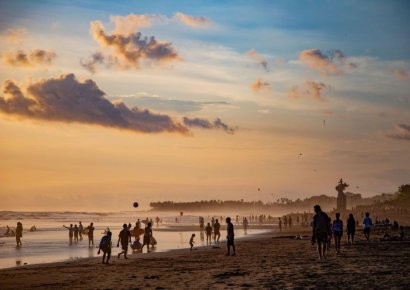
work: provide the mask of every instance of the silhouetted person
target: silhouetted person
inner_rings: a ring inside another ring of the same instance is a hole
[[[10,229],[8,225],[7,224],[7,229],[5,234],[6,236],[10,235]]]
[[[73,229],[74,235],[74,242],[77,243],[78,243],[79,228],[78,228],[77,224],[76,224]]]
[[[284,216],[284,227],[287,228],[288,222],[287,220],[287,216]]]
[[[192,234],[189,242],[191,252],[193,249],[193,248],[195,241],[194,243],[195,234]]]
[[[350,238],[352,245],[354,242],[354,238],[356,226],[356,222],[354,218],[352,213],[350,213],[347,222],[347,229],[348,243],[350,243]]]
[[[363,230],[366,240],[369,241],[370,235],[371,226],[373,225],[370,216],[371,215],[367,212],[366,211],[365,217],[363,221],[364,230]]]
[[[234,234],[234,226],[231,221],[231,218],[229,217],[226,218],[227,228],[227,251],[228,251],[226,255],[230,255],[230,249],[232,246],[233,254],[231,255],[235,255]]]
[[[93,237],[94,230],[95,228],[93,227],[93,223],[89,223],[91,224],[86,228],[88,229],[88,233],[89,247],[91,247],[91,243],[93,247],[94,246],[94,242]]]
[[[64,225],[62,226],[65,228],[69,230],[69,244],[71,245],[73,241],[73,237],[74,229],[72,224],[70,224],[70,227],[68,227]]]
[[[141,224],[139,222],[139,218],[138,221],[137,221],[133,230],[133,232],[135,240],[138,240],[139,239],[139,235]]]
[[[23,236],[23,226],[21,222],[17,222],[17,225],[15,235],[16,239],[16,243],[18,247],[21,246],[22,246],[22,242],[21,239]]]
[[[281,233],[282,227],[282,221],[280,217],[279,218],[279,223],[278,221],[279,225],[279,229]]]
[[[119,238],[117,243],[117,247],[119,247],[120,242],[121,244],[122,252],[118,253],[118,260],[122,254],[124,254],[124,258],[127,259],[128,245],[131,244],[131,234],[127,226],[127,224],[123,224],[123,228],[120,232],[119,234]]]
[[[332,227],[332,231],[335,241],[335,248],[337,253],[340,253],[340,243],[343,233],[343,222],[340,218],[340,213],[336,213],[336,218],[333,222]]]
[[[320,206],[315,204],[314,209],[315,213],[316,213],[313,219],[312,236],[312,244],[313,246],[316,241],[318,245],[319,260],[326,259],[325,251],[326,252],[327,241],[329,233],[329,218],[327,214],[322,211]]]
[[[147,250],[148,254],[150,252],[149,247],[151,241],[152,233],[152,224],[149,222],[145,228],[144,233],[143,243],[142,248],[142,250],[144,246],[147,245]]]
[[[207,244],[211,244],[212,228],[212,227],[208,221],[206,228],[205,227],[206,236]]]
[[[105,236],[103,236],[100,242],[99,247],[98,254],[100,254],[100,251],[103,251],[103,256],[102,263],[105,264],[109,264],[109,261],[111,256],[112,240],[111,242],[112,234],[110,231],[108,231]],[[105,258],[107,258],[106,260],[105,262]]]
[[[248,225],[248,221],[246,217],[245,217],[243,221],[244,234],[247,234]]]
[[[83,235],[84,229],[84,228],[81,221],[79,223],[79,233],[80,241],[83,240],[82,233]]]
[[[213,227],[214,229],[214,242],[219,242],[220,236],[220,222],[219,224],[218,219],[216,219],[216,220]]]

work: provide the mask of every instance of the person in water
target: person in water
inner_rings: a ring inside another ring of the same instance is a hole
[[[15,234],[17,247],[22,246],[22,242],[21,239],[23,236],[23,226],[21,222],[18,222],[17,225]]]
[[[87,227],[88,233],[89,247],[94,246],[94,241],[93,237],[94,229],[95,229],[93,225],[93,223],[89,223],[91,224]]]
[[[326,259],[326,253],[327,241],[329,233],[329,221],[328,223],[329,218],[327,214],[322,211],[320,206],[315,204],[314,209],[315,213],[316,213],[313,219],[312,236],[312,245],[314,245],[316,241],[317,243],[317,247],[319,256],[319,260]]]
[[[80,241],[83,240],[82,234],[84,230],[84,228],[81,221],[79,223],[79,233]]]
[[[149,222],[148,221],[146,228],[145,226],[144,233],[143,241],[142,250],[144,246],[147,245],[147,250],[148,254],[150,252],[149,247],[151,242],[152,234],[152,224]]]
[[[110,256],[111,258],[112,240],[111,242],[112,237],[112,233],[109,231],[108,231],[105,236],[103,236],[100,242],[99,247],[98,254],[100,254],[100,251],[103,251],[103,255],[102,262],[104,264],[109,264]]]
[[[189,242],[191,252],[193,249],[193,248],[195,241],[194,243],[195,234],[192,234]]]
[[[69,233],[69,244],[71,245],[73,241],[73,235],[74,231],[73,224],[70,224],[70,227],[68,227],[64,225],[62,226],[67,229],[68,229]]]
[[[211,244],[212,231],[212,227],[210,223],[208,221],[206,228],[205,227],[206,236],[207,244]]]
[[[340,253],[340,244],[343,233],[343,222],[344,221],[340,220],[340,213],[336,213],[336,218],[333,222],[332,227],[332,232],[334,237],[335,243],[335,248],[337,253]]]
[[[117,243],[117,247],[119,247],[120,241],[121,243],[122,252],[118,253],[118,260],[122,254],[124,254],[124,258],[127,259],[128,245],[131,244],[131,234],[127,226],[127,224],[123,224],[123,229],[121,230],[119,234],[119,238]]]
[[[219,219],[216,219],[213,227],[214,231],[214,242],[219,243],[220,235],[220,224],[218,220]]]
[[[363,221],[364,230],[363,230],[366,240],[369,241],[370,237],[370,232],[372,224],[372,219],[370,218],[370,214],[367,212],[366,211],[365,217]]]
[[[226,218],[227,228],[227,253],[226,255],[230,256],[230,249],[232,246],[233,254],[232,252],[233,257],[236,253],[235,251],[234,238],[234,226],[231,221],[231,218],[229,217]]]
[[[356,224],[356,222],[352,213],[350,213],[347,222],[347,232],[348,244],[352,244],[354,243],[354,239]]]
[[[79,229],[77,225],[76,223],[73,229],[74,235],[74,242],[77,243],[78,243],[79,237],[78,239],[79,233]]]

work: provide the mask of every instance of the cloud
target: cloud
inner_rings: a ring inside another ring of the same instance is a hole
[[[150,27],[155,17],[155,16],[140,14],[130,14],[126,16],[121,16],[117,15],[113,16],[110,16],[110,21],[115,24],[115,28],[113,34],[130,35],[134,33],[140,29],[138,28],[146,27]]]
[[[8,43],[15,44],[19,44],[23,42],[23,39],[26,33],[26,30],[22,28],[18,29],[8,29],[4,34],[0,35],[0,40]]]
[[[327,100],[322,97],[322,92],[324,89],[328,89],[331,87],[323,83],[319,83],[312,81],[305,81],[303,85],[299,86],[295,85],[291,87],[289,94],[289,98],[294,99],[306,98],[310,98],[319,101],[325,101]]]
[[[196,17],[184,14],[180,12],[178,12],[174,15],[174,19],[188,26],[195,28],[201,28],[206,27],[212,24],[212,23],[208,18],[202,17]]]
[[[26,52],[22,50],[18,50],[14,52],[7,52],[2,54],[2,59],[5,64],[12,66],[19,67],[23,67],[30,68],[42,65],[47,66],[45,65],[50,65],[56,56],[56,54],[52,51],[47,51],[40,49],[36,49],[30,52]]]
[[[96,73],[96,65],[99,64],[104,64],[105,62],[105,57],[101,52],[97,52],[93,54],[86,60],[81,59],[79,64],[93,74]]]
[[[205,119],[199,118],[193,118],[183,117],[183,122],[186,126],[191,127],[197,127],[205,129],[213,129],[215,128],[224,130],[226,133],[230,134],[234,134],[234,133],[237,129],[238,128],[230,127],[224,123],[222,121],[220,118],[215,119],[213,123]]]
[[[265,59],[259,54],[257,52],[255,49],[252,49],[245,54],[253,59],[259,64],[268,72],[269,70],[267,60]]]
[[[355,63],[349,62],[344,54],[341,50],[332,50],[325,54],[321,50],[317,49],[308,49],[303,51],[299,53],[299,59],[306,65],[310,68],[317,71],[323,75],[337,75],[342,73],[344,68],[356,68],[358,65]]]
[[[148,110],[142,110],[136,107],[130,109],[123,102],[118,102],[112,103],[104,97],[105,93],[99,89],[96,83],[89,79],[82,82],[78,81],[72,73],[55,78],[47,79],[37,82],[28,84],[24,93],[21,88],[12,81],[8,80],[3,84],[3,89],[4,97],[0,97],[0,112],[11,115],[16,115],[22,117],[47,121],[73,122],[98,125],[108,127],[146,133],[171,132],[175,132],[187,135],[190,134],[189,129],[177,122],[167,115],[157,114],[153,113]]]
[[[180,58],[170,42],[161,42],[156,40],[154,36],[144,38],[140,32],[126,34],[116,33],[107,34],[103,25],[100,21],[93,21],[91,24],[91,33],[95,40],[99,43],[101,47],[110,49],[111,54],[106,59],[110,61],[110,64],[114,64],[123,69],[139,69],[142,63],[165,63],[180,60]]]
[[[394,139],[410,141],[410,125],[404,124],[397,124],[394,132],[387,134],[387,136]]]
[[[257,92],[261,90],[262,89],[268,89],[270,88],[270,84],[259,79],[258,79],[253,83],[251,85],[251,89],[255,92]]]
[[[402,80],[406,80],[409,76],[408,72],[403,68],[401,67],[396,67],[398,68],[393,68],[391,71],[396,78]]]

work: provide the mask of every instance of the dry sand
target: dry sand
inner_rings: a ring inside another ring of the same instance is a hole
[[[237,242],[237,256],[226,256],[225,244],[221,243],[221,248],[201,248],[191,252],[187,249],[163,253],[137,254],[131,255],[129,260],[119,260],[112,256],[111,265],[102,265],[100,258],[84,259],[68,262],[27,266],[0,270],[0,289],[247,289],[322,288],[333,289],[337,288],[352,289],[410,289],[410,242],[383,242],[375,241],[368,243],[361,241],[352,246],[342,245],[342,254],[336,255],[333,249],[329,252],[327,261],[319,262],[316,252],[316,248],[311,246],[309,239],[301,240],[274,237],[274,234],[267,234],[255,238]]]

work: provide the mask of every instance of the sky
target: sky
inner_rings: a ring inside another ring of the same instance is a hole
[[[113,1],[0,1],[0,210],[22,210],[109,211],[132,210],[132,203],[137,200],[145,210],[150,202],[168,200],[180,201],[234,199],[274,201],[281,197],[294,199],[323,194],[336,196],[335,186],[341,177],[351,186],[347,190],[367,196],[396,191],[399,185],[410,182],[410,2],[405,1]]]

